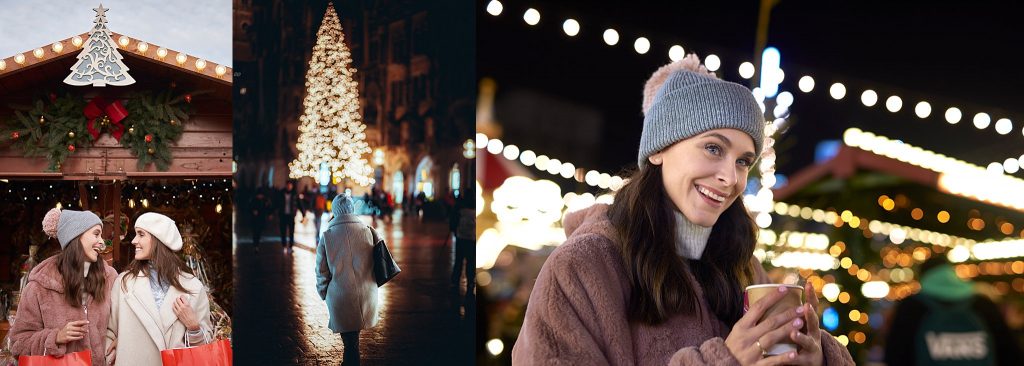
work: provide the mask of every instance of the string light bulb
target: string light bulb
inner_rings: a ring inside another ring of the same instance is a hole
[[[538,24],[540,20],[540,13],[536,9],[530,8],[524,13],[523,19],[526,23],[532,26]]]
[[[496,0],[491,0],[488,4],[486,8],[487,12],[492,15],[496,16],[500,15],[503,9],[503,7],[500,1]]]
[[[614,29],[607,29],[603,34],[603,39],[608,46],[613,46],[617,44],[619,40],[619,36],[618,32]]]
[[[637,53],[641,54],[645,54],[649,51],[650,47],[650,42],[647,38],[643,37],[638,37],[634,43],[634,48]]]
[[[580,24],[574,19],[569,18],[563,24],[563,30],[568,36],[573,37],[579,34],[580,28]]]

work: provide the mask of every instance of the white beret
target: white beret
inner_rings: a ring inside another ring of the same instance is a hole
[[[148,212],[141,215],[136,219],[135,228],[142,229],[148,232],[173,251],[178,252],[182,247],[182,238],[174,221],[170,218],[161,214],[152,212]]]

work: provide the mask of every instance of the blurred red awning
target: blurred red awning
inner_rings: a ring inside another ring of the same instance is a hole
[[[501,185],[508,178],[514,176],[523,176],[533,178],[533,174],[522,165],[518,160],[514,161],[489,153],[482,149],[477,149],[478,154],[476,161],[477,166],[478,178],[482,187],[486,191],[492,191]]]

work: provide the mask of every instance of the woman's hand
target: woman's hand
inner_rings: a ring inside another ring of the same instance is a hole
[[[65,344],[74,341],[83,339],[87,332],[87,325],[90,323],[86,320],[80,320],[78,321],[72,321],[67,323],[63,328],[58,331],[56,338],[56,344]]]
[[[191,305],[189,304],[185,295],[181,295],[174,301],[173,308],[173,312],[186,328],[187,330],[194,331],[200,329],[200,323]]]
[[[805,298],[807,302],[803,305],[807,327],[806,335],[796,330],[790,331],[790,339],[800,346],[799,354],[794,360],[790,361],[791,364],[798,365],[802,365],[819,366],[823,364],[823,353],[821,343],[821,332],[819,326],[819,322],[816,310],[819,304],[815,291],[812,284],[809,282],[805,284]]]
[[[114,339],[110,345],[108,347],[106,351],[106,359],[109,360],[109,365],[114,365],[116,357],[116,353],[117,339]]]
[[[798,332],[804,323],[802,316],[806,311],[806,306],[802,306],[773,315],[759,322],[762,316],[781,299],[786,296],[787,287],[779,285],[779,291],[775,291],[766,296],[750,307],[744,316],[739,319],[725,341],[726,346],[741,365],[777,365],[797,362],[797,352],[793,351],[773,356],[765,356],[766,351],[778,343],[783,342],[790,337],[792,332]]]

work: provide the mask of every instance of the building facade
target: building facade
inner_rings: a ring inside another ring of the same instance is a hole
[[[346,45],[351,51],[368,143],[374,151],[368,159],[375,168],[375,188],[392,193],[398,202],[420,192],[432,200],[473,185],[472,163],[463,156],[463,142],[472,138],[475,128],[475,101],[474,28],[472,7],[458,5],[455,1],[428,2],[416,1],[367,1],[335,4],[342,24]],[[327,2],[315,1],[299,5],[279,0],[235,0],[235,15],[236,108],[236,154],[240,184],[258,186],[281,186],[287,178],[287,163],[296,156],[295,144],[305,89],[305,74]],[[342,181],[341,185],[359,194],[370,189]],[[305,178],[299,185],[312,185],[314,180]]]

